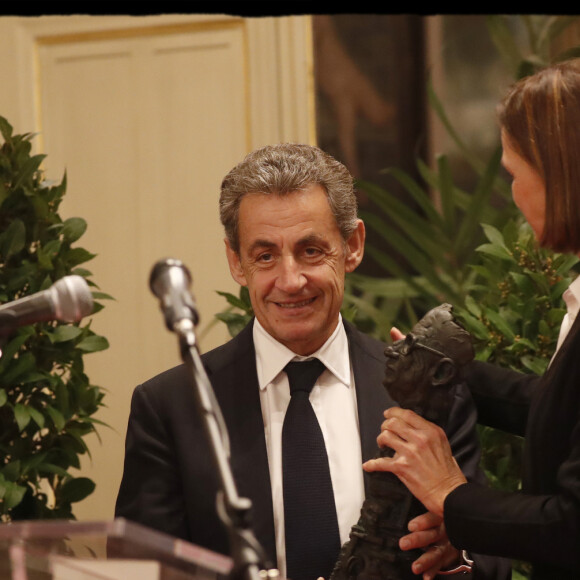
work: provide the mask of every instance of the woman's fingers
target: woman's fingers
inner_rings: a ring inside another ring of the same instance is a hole
[[[365,471],[386,471],[394,473],[407,487],[416,498],[430,511],[442,516],[444,499],[450,491],[466,481],[454,458],[445,432],[438,426],[426,420],[410,410],[393,407],[384,412],[385,420],[381,427],[381,432],[377,439],[379,446],[393,449],[395,453],[392,457],[379,457],[362,464]]]
[[[405,336],[400,330],[395,327],[392,327],[390,331],[390,336],[394,343],[395,342],[404,338]]]

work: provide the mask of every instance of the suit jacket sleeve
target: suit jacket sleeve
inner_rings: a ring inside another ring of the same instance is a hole
[[[563,489],[561,496],[516,493],[487,488],[475,484],[467,483],[455,489],[446,499],[444,507],[446,528],[451,542],[458,548],[545,564],[556,564],[570,570],[580,570],[580,557],[578,551],[580,536],[578,528],[578,508],[574,504],[575,500]],[[577,472],[580,466],[580,458],[575,458]],[[559,574],[558,578],[568,577]]]
[[[580,338],[578,327],[574,340],[570,340],[542,378],[504,370],[482,363],[473,364],[468,379],[480,412],[489,425],[526,436],[522,492],[508,492],[489,488],[470,482],[456,488],[446,499],[444,507],[446,529],[453,544],[459,548],[533,562],[537,578],[577,578],[580,570],[580,418],[580,394],[577,382],[580,370],[576,347]]]
[[[196,408],[186,370],[181,366],[170,370],[137,387],[133,395],[127,433],[123,475],[116,503],[115,516],[122,517],[223,554],[229,554],[229,540],[225,529],[216,512],[217,477],[202,425],[196,418]]]
[[[177,471],[176,449],[158,413],[159,406],[151,398],[152,394],[140,385],[135,390],[132,397],[130,418],[126,438],[126,448],[123,478],[117,499],[115,513],[116,517],[123,517],[183,539],[189,539],[186,518],[186,513],[180,475]]]
[[[453,454],[467,479],[479,483],[484,483],[486,479],[484,474],[479,465],[481,454],[476,428],[477,416],[473,400],[465,384],[461,384],[457,387],[454,397],[454,402],[450,412],[445,430],[451,446]]]
[[[518,372],[508,369],[504,369],[494,365],[478,361],[475,361],[468,366],[465,374],[467,383],[477,409],[478,417],[478,423],[521,436],[525,435],[530,404],[540,379],[538,376]]]

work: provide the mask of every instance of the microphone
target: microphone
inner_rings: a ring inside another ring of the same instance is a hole
[[[190,325],[196,326],[200,320],[196,304],[189,290],[192,280],[189,270],[180,260],[170,258],[157,262],[154,266],[151,273],[149,283],[151,291],[161,302],[160,307],[164,315],[166,326],[171,331],[175,331],[178,326],[185,321],[189,321]]]
[[[0,331],[5,333],[5,326],[9,330],[16,327],[45,321],[58,320],[68,322],[77,322],[92,312],[93,306],[93,297],[87,283],[83,277],[76,275],[70,275],[57,280],[52,286],[47,289],[0,306]]]

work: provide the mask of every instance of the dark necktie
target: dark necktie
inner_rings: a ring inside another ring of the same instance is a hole
[[[317,359],[303,362],[290,362],[284,369],[289,378],[291,398],[284,420],[282,435],[282,455],[287,577],[292,580],[315,580],[319,577],[329,578],[340,551],[340,542],[336,510],[327,454],[321,430],[309,399],[312,388],[326,366]]]

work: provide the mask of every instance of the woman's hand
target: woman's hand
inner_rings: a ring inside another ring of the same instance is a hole
[[[432,580],[441,570],[449,567],[458,561],[460,555],[458,550],[452,546],[448,539],[443,520],[440,516],[428,512],[415,518],[408,523],[410,533],[399,540],[399,546],[401,550],[424,549],[425,551],[412,565],[413,574],[422,574],[423,580]]]
[[[392,458],[386,457],[369,460],[362,465],[366,471],[387,471],[395,474],[406,486],[409,490],[425,507],[430,512],[442,518],[445,498],[454,489],[467,481],[453,457],[445,432],[438,426],[424,419],[410,410],[394,407],[384,411],[385,420],[381,427],[381,432],[377,439],[378,446],[391,448],[396,452]]]

